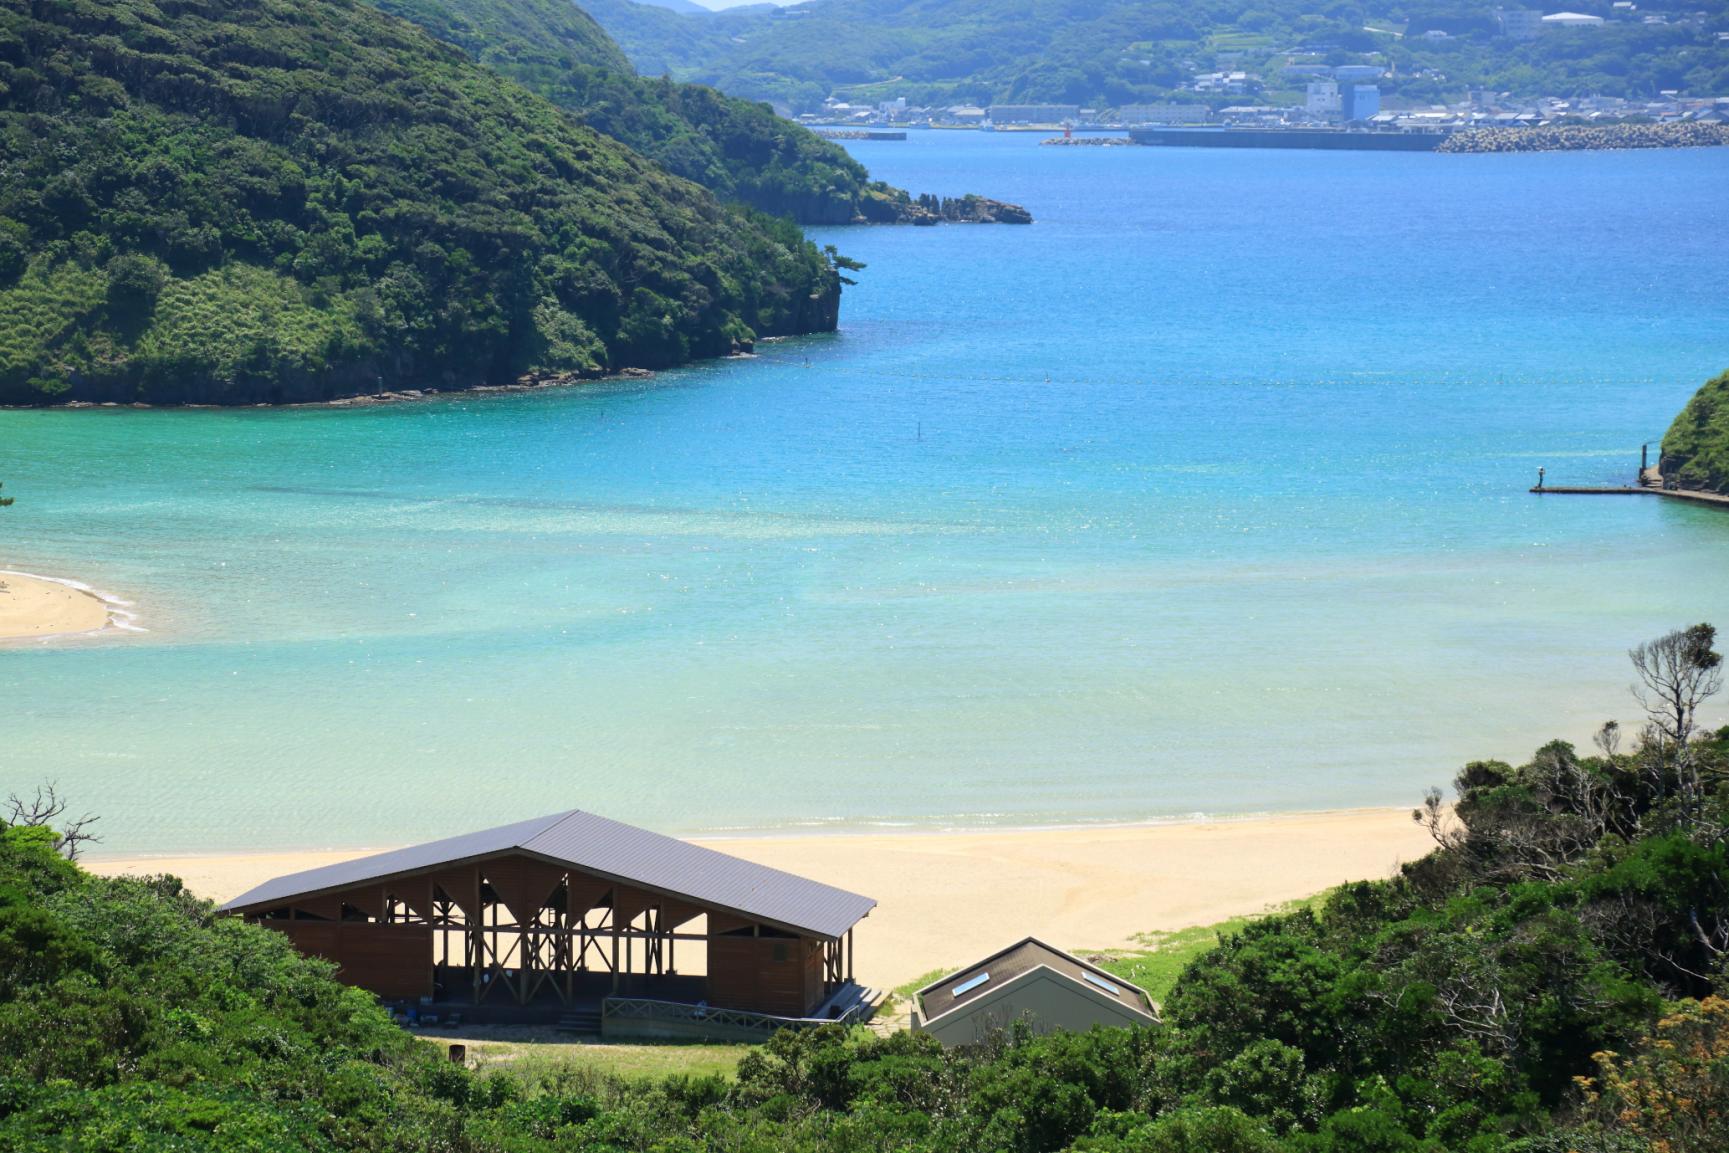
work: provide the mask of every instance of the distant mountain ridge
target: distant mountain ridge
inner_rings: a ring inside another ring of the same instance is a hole
[[[313,400],[402,388],[453,388],[662,365],[722,354],[763,336],[833,329],[841,286],[836,268],[790,222],[732,208],[410,24],[354,0],[0,0],[0,373],[0,404],[75,400],[231,403]],[[606,39],[583,17],[568,25],[570,57],[607,61]]]
[[[1609,18],[1601,27],[1555,30],[1525,40],[1506,35],[1487,1],[1467,6],[1433,0],[1339,0],[1319,8],[1298,0],[1267,0],[1250,6],[1233,0],[810,0],[791,9],[732,11],[692,17],[626,0],[582,0],[642,72],[715,85],[735,95],[775,102],[797,112],[813,110],[835,92],[866,103],[899,96],[921,105],[1053,102],[1083,105],[1215,99],[1189,88],[1196,75],[1219,69],[1260,75],[1260,87],[1216,97],[1231,103],[1252,102],[1269,92],[1285,100],[1302,91],[1304,74],[1284,71],[1288,54],[1326,64],[1373,61],[1388,71],[1381,82],[1388,95],[1423,102],[1459,97],[1477,86],[1524,96],[1593,94],[1655,97],[1665,89],[1703,97],[1729,94],[1729,14],[1720,4],[1702,16],[1693,0],[1641,0],[1636,13],[1596,0],[1570,5],[1579,12]]]
[[[542,95],[602,133],[623,142],[676,175],[704,185],[721,198],[807,225],[870,223],[929,223],[932,217],[904,191],[870,179],[868,171],[839,145],[776,115],[769,105],[728,95],[711,87],[637,75],[625,57],[589,15],[565,0],[370,0],[376,7],[409,20],[462,49],[479,62]],[[957,219],[984,221],[1031,219],[1022,209],[972,195],[953,198]]]
[[[587,13],[567,0],[371,0],[375,7],[418,24],[436,37],[458,46],[476,60],[571,111],[596,130],[625,143],[673,173],[704,185],[721,198],[808,224],[843,224],[862,217],[892,218],[880,210],[883,199],[899,199],[898,190],[872,184],[867,170],[839,146],[779,117],[761,103],[731,97],[707,87],[638,76],[621,51]]]

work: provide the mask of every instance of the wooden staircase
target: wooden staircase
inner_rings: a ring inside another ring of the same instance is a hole
[[[600,1008],[597,1006],[592,1008],[572,1009],[559,1018],[556,1028],[561,1032],[598,1036],[602,1030]]]

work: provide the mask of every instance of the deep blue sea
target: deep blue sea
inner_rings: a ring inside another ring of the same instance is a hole
[[[0,649],[0,786],[55,779],[78,807],[98,811],[112,852],[378,845],[576,805],[670,831],[1062,823],[1408,803],[1473,757],[1517,758],[1556,735],[1582,742],[1603,718],[1633,719],[1624,649],[1657,631],[1707,618],[1729,626],[1729,514],[1647,498],[1532,497],[1539,465],[1554,483],[1622,483],[1699,382],[1729,366],[1729,150],[1470,156],[1040,147],[1032,134],[928,132],[852,147],[877,175],[920,192],[981,192],[1030,207],[1034,227],[845,228],[815,234],[869,265],[846,295],[839,334],[762,344],[758,354],[622,384],[359,409],[0,412],[0,478],[19,503],[0,514],[0,566],[77,578],[131,601],[145,632]]]

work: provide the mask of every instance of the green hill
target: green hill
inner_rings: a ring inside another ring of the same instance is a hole
[[[774,215],[789,215],[802,224],[838,224],[852,221],[875,207],[868,172],[839,146],[777,116],[764,104],[724,95],[709,87],[639,77],[617,47],[585,12],[567,0],[372,0],[375,6],[420,25],[435,36],[461,47],[473,58],[573,112],[597,131],[626,143],[672,173],[704,185],[724,201],[738,201]]]
[[[1592,756],[1554,741],[1521,766],[1481,760],[1459,771],[1457,807],[1424,804],[1438,848],[1388,881],[1345,885],[1314,906],[1255,921],[1188,962],[1164,1001],[1162,1026],[1043,1035],[1012,1027],[991,1043],[943,1051],[928,1034],[787,1030],[739,1060],[736,1075],[628,1079],[595,1073],[606,1047],[590,1047],[567,1067],[546,1060],[472,1073],[396,1027],[368,994],[335,983],[331,964],[300,958],[280,932],[220,916],[172,879],[98,879],[62,859],[47,827],[0,824],[0,1150],[314,1151],[771,1153],[1715,1153],[1729,1145],[1729,865],[1729,729],[1707,734],[1682,727],[1623,751],[1608,728]],[[1705,625],[1660,639],[1673,671],[1709,672],[1713,635]]]
[[[1480,87],[1527,96],[1592,94],[1655,97],[1665,88],[1703,97],[1729,93],[1729,44],[1716,36],[1729,29],[1729,11],[1684,0],[1642,0],[1635,14],[1615,10],[1607,0],[1582,0],[1573,10],[1611,18],[1600,28],[1552,31],[1529,41],[1503,37],[1489,0],[1466,4],[1434,0],[1344,0],[1318,5],[1291,0],[1097,0],[812,0],[789,9],[762,9],[691,16],[625,0],[584,0],[584,7],[612,34],[640,71],[716,85],[731,94],[780,102],[799,112],[815,109],[830,94],[867,102],[901,95],[916,104],[1055,102],[1106,106],[1177,99],[1219,103],[1295,100],[1305,82],[1286,63],[1374,63],[1389,71],[1381,85],[1390,98],[1425,103]],[[1217,70],[1258,73],[1265,87],[1212,98],[1184,89],[1197,74]]]
[[[1729,372],[1725,372],[1705,384],[1677,417],[1663,439],[1659,469],[1667,481],[1673,481],[1684,488],[1729,493]]]
[[[0,402],[27,403],[74,399],[231,403],[315,399],[396,387],[458,387],[511,381],[525,374],[584,374],[717,355],[760,336],[831,329],[838,313],[839,275],[791,223],[745,216],[405,22],[353,0],[0,0]]]

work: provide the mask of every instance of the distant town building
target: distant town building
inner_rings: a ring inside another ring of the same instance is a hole
[[[1078,119],[1080,109],[1078,105],[1044,104],[994,105],[989,110],[989,118],[995,124],[1057,124]]]
[[[1350,64],[1336,66],[1332,71],[1333,77],[1340,82],[1350,82],[1379,79],[1384,73],[1384,69],[1380,65],[1366,64]]]
[[[1497,9],[1496,15],[1502,34],[1511,39],[1520,40],[1530,40],[1539,36],[1543,28],[1541,11],[1536,9]]]
[[[1262,105],[1237,105],[1225,107],[1219,111],[1218,116],[1227,123],[1238,124],[1277,124],[1283,121],[1287,110],[1278,106]]]
[[[1257,74],[1241,71],[1221,71],[1196,74],[1190,86],[1195,92],[1240,95],[1259,90],[1262,85],[1261,77]]]
[[[945,110],[947,118],[951,121],[957,123],[977,123],[983,120],[987,114],[985,109],[981,107],[968,105],[950,106]]]
[[[1341,118],[1348,122],[1365,121],[1376,115],[1380,110],[1380,92],[1378,86],[1365,84],[1354,84],[1340,87]]]
[[[1316,80],[1308,83],[1306,92],[1305,111],[1312,116],[1326,118],[1336,118],[1341,112],[1340,87],[1335,80]]]
[[[1117,120],[1124,125],[1146,124],[1198,124],[1207,122],[1212,118],[1209,106],[1197,104],[1168,104],[1141,104],[1125,105],[1117,110]]]
[[[1604,17],[1570,12],[1559,12],[1543,16],[1541,22],[1544,29],[1597,27],[1605,24]]]

